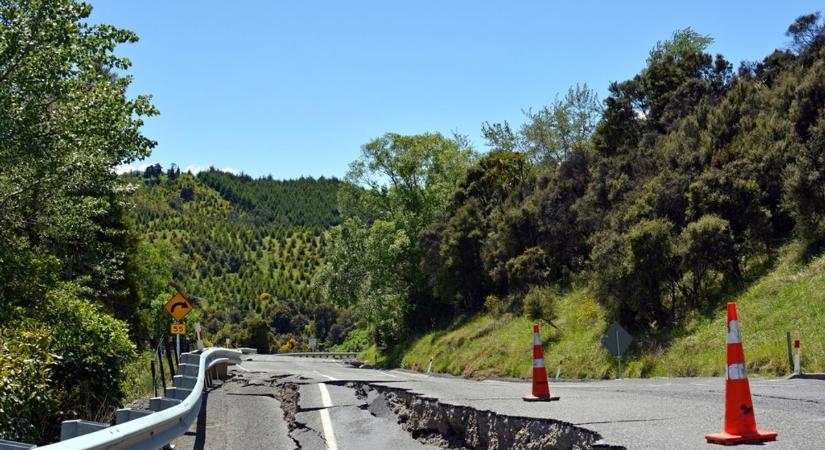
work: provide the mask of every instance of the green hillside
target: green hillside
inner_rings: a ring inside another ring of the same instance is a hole
[[[785,248],[775,268],[750,286],[745,292],[730,299],[736,301],[749,373],[764,376],[782,376],[789,373],[785,336],[786,331],[800,332],[802,345],[802,367],[805,372],[825,372],[825,330],[821,325],[825,319],[825,254],[808,263],[797,263],[800,246],[795,244]],[[401,358],[400,366],[425,371],[432,356],[433,370],[471,377],[504,376],[528,378],[531,373],[532,320],[508,315],[497,318],[485,313],[451,329],[428,333],[415,341]],[[617,363],[600,344],[607,326],[606,313],[585,289],[578,289],[555,299],[556,329],[545,322],[542,328],[546,363],[551,376],[560,365],[562,378],[608,378],[617,376]],[[675,331],[670,341],[633,343],[623,365],[623,377],[668,376],[718,376],[724,374],[726,309],[720,306],[710,317],[694,317],[685,327]],[[370,351],[366,357],[376,358]]]
[[[206,185],[216,190],[225,199],[238,206],[243,208],[269,223],[283,226],[314,227],[329,227],[341,221],[337,206],[337,189],[340,181],[334,178],[301,178],[293,180],[274,180],[271,176],[257,179],[244,175],[236,175],[211,169],[208,171],[199,173],[198,178]]]
[[[324,227],[335,220],[335,209],[329,201],[335,198],[338,181],[333,179],[304,179],[289,181],[253,180],[246,177],[212,171],[200,176],[172,172],[143,174],[133,179],[139,184],[134,196],[134,216],[140,230],[150,244],[171,254],[172,279],[186,295],[195,300],[198,312],[187,320],[202,320],[208,340],[215,342],[230,338],[235,344],[256,346],[262,351],[273,351],[293,337],[300,344],[306,340],[301,337],[314,335],[330,345],[339,344],[350,325],[335,323],[339,316],[339,309],[319,304],[310,288],[311,279],[322,264],[325,244]],[[250,207],[252,199],[270,198],[271,203],[282,197],[290,200],[277,207]],[[274,184],[278,186],[271,198],[266,196]],[[214,189],[210,185],[220,187],[224,192]]]

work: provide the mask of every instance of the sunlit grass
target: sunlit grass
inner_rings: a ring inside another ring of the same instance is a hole
[[[785,333],[799,331],[801,336],[803,370],[808,372],[825,371],[825,254],[807,263],[798,263],[799,245],[793,244],[783,249],[775,268],[731,300],[737,304],[749,374],[764,376],[781,376],[789,373]],[[452,328],[428,333],[411,343],[403,354],[389,357],[372,348],[364,354],[373,362],[391,364],[398,360],[403,368],[426,371],[431,357],[434,371],[475,378],[494,376],[529,378],[531,370],[532,322],[524,317],[507,316],[496,318],[481,314]],[[611,378],[617,375],[617,361],[602,348],[601,341],[608,324],[603,310],[586,289],[577,289],[557,299],[555,328],[546,323],[542,325],[546,367],[551,378],[560,364],[562,378]],[[635,342],[624,362],[623,377],[673,376],[719,376],[725,371],[725,332],[726,310],[722,302],[710,318],[695,314],[674,339],[658,348],[648,342]]]

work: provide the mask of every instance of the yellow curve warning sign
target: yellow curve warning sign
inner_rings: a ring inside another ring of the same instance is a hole
[[[181,294],[177,294],[164,304],[164,308],[171,317],[178,321],[182,320],[193,308],[190,302]]]

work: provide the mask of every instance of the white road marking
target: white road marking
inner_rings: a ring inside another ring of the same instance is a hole
[[[397,375],[394,375],[387,371],[381,371],[382,374],[395,378],[397,378]]]
[[[429,378],[427,375],[414,373],[410,372],[394,372],[399,375],[411,377],[424,379]]]
[[[328,379],[333,381],[337,380],[337,379],[331,376],[326,375],[316,370],[315,373],[324,377]]]
[[[337,443],[334,434],[328,408],[332,407],[332,402],[326,386],[323,382],[318,384],[321,395],[322,404],[324,408],[320,410],[320,414],[323,431],[328,450],[338,450]],[[332,377],[327,377],[332,379]]]
[[[250,370],[246,368],[239,364],[238,363],[235,367],[239,368],[247,372],[251,372]]]

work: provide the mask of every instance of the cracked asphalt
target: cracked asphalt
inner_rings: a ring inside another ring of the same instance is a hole
[[[205,411],[189,432],[175,443],[177,449],[407,449],[434,448],[416,440],[398,424],[397,416],[385,408],[370,407],[367,399],[359,398],[354,388],[342,384],[350,381],[405,390],[450,405],[463,406],[507,416],[549,419],[566,423],[598,433],[602,437],[598,443],[634,449],[692,449],[717,447],[705,443],[704,434],[722,431],[724,380],[720,378],[664,378],[579,382],[551,382],[551,388],[562,400],[549,403],[524,403],[520,397],[530,392],[530,383],[499,380],[472,381],[453,377],[431,376],[400,370],[387,371],[355,368],[338,361],[271,355],[252,355],[232,370],[236,378],[205,395]],[[812,380],[751,379],[758,428],[780,432],[778,441],[759,446],[766,449],[825,449],[825,382]],[[290,432],[274,384],[283,382],[296,383],[300,396],[294,418],[299,426]]]

